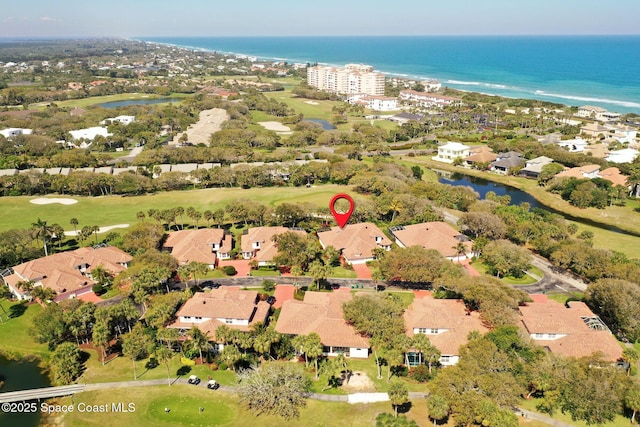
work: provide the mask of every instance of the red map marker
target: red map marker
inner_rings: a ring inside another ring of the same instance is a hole
[[[355,208],[355,202],[350,195],[340,193],[342,194],[336,194],[331,200],[329,207],[330,210],[340,228],[344,228],[348,222]],[[335,209],[336,202],[341,199],[344,199],[348,201],[350,206],[346,213],[340,212]]]

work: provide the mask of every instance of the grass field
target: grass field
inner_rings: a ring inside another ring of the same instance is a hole
[[[30,228],[32,223],[40,218],[50,224],[58,223],[68,230],[74,230],[69,224],[70,219],[74,217],[78,219],[80,228],[85,225],[95,225],[104,226],[127,223],[132,224],[137,222],[136,212],[141,211],[146,213],[148,209],[165,209],[181,206],[185,208],[192,206],[201,212],[208,209],[213,210],[221,208],[236,199],[244,198],[256,201],[269,206],[274,206],[284,202],[308,202],[327,207],[332,196],[340,192],[351,192],[348,186],[324,185],[310,188],[298,187],[238,189],[234,188],[165,192],[149,195],[126,197],[119,196],[99,197],[72,197],[79,202],[73,205],[50,204],[46,205],[36,205],[28,202],[35,197],[0,197],[0,209],[2,213],[0,220],[0,231],[12,229]],[[206,225],[203,219],[199,224]]]
[[[75,411],[68,414],[60,414],[45,421],[50,425],[71,425],[75,427],[100,425],[105,427],[126,425],[137,426],[217,426],[244,427],[299,426],[303,427],[326,426],[370,427],[374,425],[376,414],[383,412],[392,412],[391,406],[388,402],[352,405],[340,402],[325,402],[309,400],[298,419],[286,421],[278,417],[267,415],[255,416],[237,402],[237,398],[234,394],[185,385],[175,385],[170,388],[166,386],[145,387],[88,392],[75,395],[73,399],[74,404],[97,405],[111,404],[112,402],[135,403],[135,412],[99,414]],[[425,401],[415,401],[407,414],[408,418],[416,420],[420,425],[425,425],[428,416]],[[72,404],[71,397],[57,400],[61,404]],[[165,408],[169,408],[170,412],[165,412]],[[201,406],[203,411],[198,411]]]
[[[37,304],[28,305],[10,301],[4,299],[0,299],[0,316],[3,320],[0,323],[0,351],[4,351],[12,355],[18,355],[23,356],[30,355],[34,355],[44,359],[48,359],[50,353],[46,345],[36,343],[28,332],[36,315],[42,311],[42,307]],[[8,314],[9,318],[5,317],[5,312]]]

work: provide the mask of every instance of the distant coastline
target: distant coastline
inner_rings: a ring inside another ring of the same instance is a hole
[[[391,76],[413,79],[438,79],[445,86],[460,90],[510,98],[534,99],[574,106],[589,104],[600,106],[610,111],[640,114],[640,81],[637,77],[637,71],[640,67],[640,36],[522,36],[516,37],[494,36],[435,36],[411,37],[407,36],[348,37],[141,37],[133,39],[201,51],[214,51],[225,54],[255,57],[262,61],[286,61],[290,63],[316,63],[340,66],[351,61],[371,64],[379,71]]]

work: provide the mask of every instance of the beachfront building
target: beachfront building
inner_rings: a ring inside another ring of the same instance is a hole
[[[397,98],[384,96],[378,96],[363,94],[351,94],[347,96],[346,101],[351,104],[360,105],[366,108],[376,111],[393,111],[399,109],[398,105]]]
[[[318,89],[333,93],[342,94],[354,94],[361,93],[369,95],[384,96],[385,78],[384,74],[375,72],[372,66],[360,64],[348,64],[341,68],[326,66],[315,66],[307,68],[307,84]]]
[[[30,283],[34,288],[39,286],[53,290],[56,294],[55,302],[70,298],[81,298],[87,294],[93,294],[92,286],[96,283],[92,276],[93,270],[99,266],[114,276],[127,268],[132,257],[118,248],[111,246],[94,248],[86,247],[71,251],[58,253],[19,264],[3,274],[2,279],[12,293],[20,300],[31,299],[30,291],[22,283]]]
[[[460,98],[452,97],[425,92],[420,92],[411,89],[407,90],[402,90],[399,94],[400,100],[410,104],[420,106],[426,108],[433,108],[442,109],[449,106],[462,106],[462,101]]]
[[[438,147],[438,154],[432,158],[433,160],[446,163],[452,164],[457,159],[463,159],[469,156],[470,152],[470,147],[466,145],[456,142],[449,142],[449,143],[442,145]]]
[[[607,111],[607,110],[601,107],[595,106],[586,105],[586,106],[579,107],[577,114],[578,117],[595,119],[596,120],[605,122],[618,121],[622,114]]]
[[[305,336],[315,332],[320,336],[320,340],[323,347],[323,356],[334,356],[341,354],[351,358],[368,358],[370,345],[368,339],[357,332],[354,327],[345,321],[342,306],[353,299],[351,292],[344,290],[333,292],[320,292],[306,291],[303,302],[293,299],[284,302],[276,324],[276,331],[281,334]]]
[[[391,248],[392,241],[373,223],[366,222],[364,223],[349,224],[343,228],[337,227],[333,227],[327,231],[318,232],[318,238],[323,249],[332,246],[341,252],[341,255],[345,263],[349,265],[356,264],[364,264],[368,261],[372,261],[376,259],[375,249],[382,249],[388,252]]]

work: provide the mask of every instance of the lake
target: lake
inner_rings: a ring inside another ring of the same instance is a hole
[[[38,361],[16,360],[10,360],[0,354],[0,376],[5,383],[0,390],[0,392],[6,392],[37,388],[47,387],[51,385],[46,374],[44,374],[38,365]],[[39,411],[35,413],[28,413],[12,414],[0,412],[0,426],[23,427],[34,427],[39,425],[40,421],[40,414]]]
[[[165,103],[170,103],[182,101],[182,99],[178,98],[156,98],[152,99],[135,99],[118,101],[114,101],[102,103],[96,105],[106,108],[116,108],[128,106],[133,105],[149,105]]]
[[[618,233],[640,237],[640,234],[635,233],[612,226],[587,219],[575,217],[556,210],[541,203],[532,196],[527,193],[516,188],[482,178],[462,174],[457,172],[453,173],[433,169],[438,175],[438,179],[440,183],[458,186],[467,186],[472,188],[480,194],[480,198],[484,199],[489,191],[492,191],[499,196],[509,195],[511,199],[510,205],[518,205],[524,202],[528,203],[533,208],[540,208],[562,216],[569,220],[579,223],[604,229]]]

